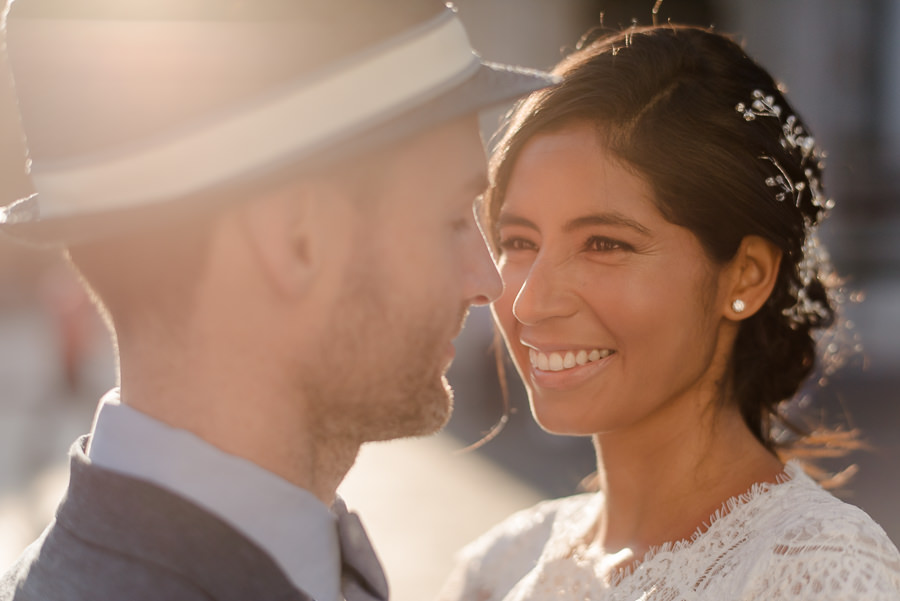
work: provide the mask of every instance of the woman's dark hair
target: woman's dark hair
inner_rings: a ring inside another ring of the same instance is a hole
[[[485,199],[483,216],[493,245],[497,244],[496,222],[513,167],[522,148],[533,136],[580,123],[594,127],[600,143],[651,184],[659,210],[669,221],[693,231],[713,261],[724,263],[734,257],[744,236],[753,235],[768,239],[784,253],[775,285],[767,303],[756,314],[742,321],[730,364],[731,386],[746,425],[763,444],[775,453],[785,451],[789,445],[775,436],[777,432],[794,432],[794,444],[807,433],[787,420],[781,406],[795,395],[814,367],[816,355],[815,331],[833,324],[836,310],[828,288],[834,285],[815,244],[814,229],[828,208],[821,185],[822,167],[813,140],[771,76],[729,38],[701,28],[668,25],[630,29],[601,37],[581,47],[555,68],[563,82],[530,95],[513,110],[491,160],[491,186]]]

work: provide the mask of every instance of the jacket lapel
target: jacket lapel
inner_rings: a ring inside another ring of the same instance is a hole
[[[244,601],[251,599],[310,601],[309,597],[296,589],[281,570],[263,550],[223,521],[184,499],[149,483],[92,466],[84,452],[87,436],[73,444],[69,488],[57,514],[57,523],[82,539],[128,557],[169,570],[186,579],[218,601]]]

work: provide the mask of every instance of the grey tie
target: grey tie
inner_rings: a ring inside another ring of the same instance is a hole
[[[388,585],[382,567],[359,518],[356,514],[348,511],[343,501],[339,497],[331,509],[337,515],[342,559],[342,567],[341,586],[343,595],[346,601],[388,601]]]

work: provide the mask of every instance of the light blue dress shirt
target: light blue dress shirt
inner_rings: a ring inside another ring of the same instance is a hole
[[[187,499],[223,520],[267,552],[296,586],[319,601],[340,601],[341,559],[336,517],[316,496],[243,458],[226,453],[187,431],[171,427],[121,403],[118,389],[113,389],[101,400],[94,423],[88,456],[96,466],[149,482]]]

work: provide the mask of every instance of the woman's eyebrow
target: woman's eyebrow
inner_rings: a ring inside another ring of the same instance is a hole
[[[587,227],[599,225],[606,225],[630,228],[645,236],[651,235],[650,230],[638,222],[618,213],[612,212],[605,212],[603,213],[591,214],[573,219],[568,222],[565,227],[565,231],[571,231]]]
[[[529,228],[539,232],[538,226],[534,222],[518,215],[507,213],[502,213],[498,218],[497,225],[498,227],[511,226],[520,226]]]
[[[630,228],[642,235],[647,236],[651,234],[650,230],[636,221],[614,212],[599,213],[587,215],[570,220],[565,226],[565,231],[571,231],[591,226],[604,225]],[[510,213],[503,213],[498,217],[497,227],[512,226],[520,226],[539,231],[538,226],[529,219]]]

